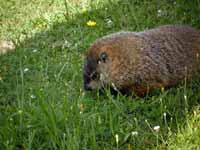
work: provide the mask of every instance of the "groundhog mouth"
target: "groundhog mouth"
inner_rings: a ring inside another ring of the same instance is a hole
[[[84,89],[89,91],[97,89],[101,89],[101,88],[105,87],[105,83],[101,80],[100,75],[100,74],[95,71],[90,74],[84,73],[83,77],[84,79]]]

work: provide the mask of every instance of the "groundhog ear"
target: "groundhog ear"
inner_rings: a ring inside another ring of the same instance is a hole
[[[108,58],[107,53],[103,52],[102,52],[100,56],[100,61],[102,62],[106,62],[107,56]]]

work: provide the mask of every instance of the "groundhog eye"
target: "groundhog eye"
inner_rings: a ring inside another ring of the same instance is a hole
[[[107,54],[104,52],[102,53],[101,53],[100,57],[100,61],[105,62],[107,58]]]

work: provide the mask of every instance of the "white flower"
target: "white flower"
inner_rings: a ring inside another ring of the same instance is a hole
[[[184,95],[184,99],[187,100],[187,95]]]
[[[119,139],[119,138],[118,134],[115,135],[116,142],[118,145]]]
[[[69,41],[65,40],[63,46],[62,44],[62,49],[67,48],[68,48],[72,45],[71,44]]]
[[[162,10],[159,9],[157,12],[157,17],[161,17],[162,15]]]
[[[25,68],[24,71],[25,72],[29,71],[29,69],[27,68]]]
[[[138,134],[138,132],[136,131],[132,131],[131,134],[133,136],[137,136]]]
[[[104,21],[106,21],[107,25],[110,25],[108,26],[112,25],[113,21],[110,19],[108,18]]]
[[[37,97],[34,95],[29,96],[33,99]]]
[[[159,132],[160,128],[160,126],[154,126],[153,129],[154,131]]]
[[[166,117],[166,112],[165,113],[164,111],[163,116]]]
[[[39,50],[35,49],[31,52],[35,53]]]

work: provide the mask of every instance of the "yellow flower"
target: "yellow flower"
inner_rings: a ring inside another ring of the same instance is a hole
[[[161,87],[161,91],[164,92],[165,88],[163,87]]]
[[[87,26],[93,27],[96,26],[96,22],[94,21],[89,20],[87,23]]]

